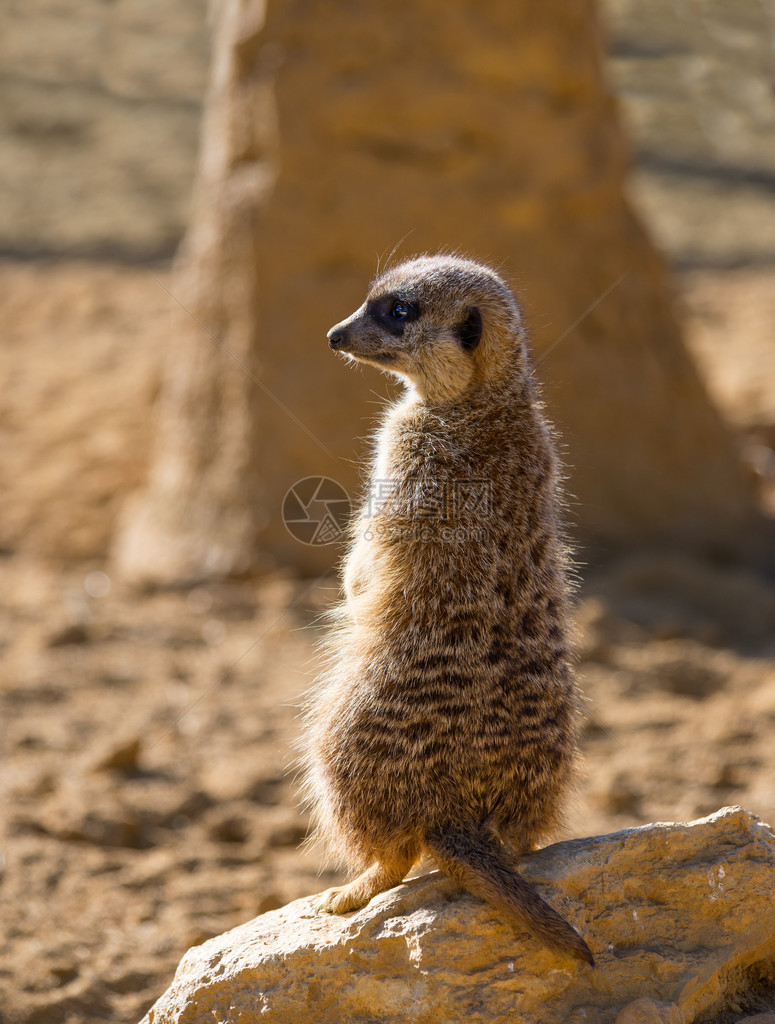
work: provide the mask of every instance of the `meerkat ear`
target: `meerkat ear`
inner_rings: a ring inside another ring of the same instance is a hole
[[[458,338],[462,348],[467,351],[471,351],[475,349],[481,340],[482,332],[482,320],[480,312],[477,307],[471,307],[465,319],[456,328]]]

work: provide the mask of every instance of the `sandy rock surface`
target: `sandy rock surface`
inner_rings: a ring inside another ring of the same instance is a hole
[[[549,952],[524,935],[516,935],[498,914],[437,874],[422,876],[380,896],[360,912],[339,918],[313,914],[310,900],[301,900],[202,944],[185,955],[170,989],[148,1013],[144,1024],[195,1024],[216,1021],[334,1024],[377,1020],[390,1024],[477,1021],[535,1024],[647,1024],[690,1024],[710,1012],[726,1009],[762,971],[775,972],[775,897],[771,883],[775,866],[775,838],[767,826],[741,808],[725,808],[710,817],[686,824],[659,824],[553,845],[522,861],[524,873],[585,936],[598,959],[594,970]]]

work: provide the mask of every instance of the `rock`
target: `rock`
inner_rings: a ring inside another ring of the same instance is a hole
[[[232,812],[228,807],[224,810],[216,807],[207,817],[207,832],[210,838],[218,842],[241,845],[245,843],[251,834],[251,822],[245,815]]]
[[[117,739],[105,745],[103,750],[98,753],[93,760],[92,767],[93,771],[117,771],[129,773],[138,770],[138,761],[142,746],[142,738],[136,734],[121,739]]]
[[[620,773],[618,773],[610,782],[603,798],[606,809],[613,813],[626,813],[635,814],[639,813],[642,796],[629,780]]]
[[[85,622],[71,622],[52,630],[47,639],[47,644],[49,648],[54,648],[71,645],[87,643],[90,638],[89,630]]]
[[[641,998],[625,1006],[616,1017],[615,1024],[684,1024],[680,1009],[675,1003],[658,1002],[647,998]]]
[[[270,848],[278,848],[297,847],[303,843],[309,832],[308,822],[301,818],[296,810],[292,809],[287,810],[281,809],[285,813],[276,814],[274,823],[267,828],[265,836],[266,845]]]
[[[275,893],[269,892],[261,897],[258,902],[258,909],[260,914],[262,914],[279,909],[282,905]]]
[[[315,916],[311,899],[298,900],[188,951],[170,987],[144,1018],[144,1024],[201,1024],[228,1020],[248,1024],[335,1024],[378,1020],[387,1024],[425,1024],[462,1021],[534,1024],[689,1024],[718,1012],[746,1005],[746,992],[775,974],[775,904],[772,882],[775,865],[775,837],[767,826],[742,808],[727,808],[692,823],[656,824],[554,845],[522,860],[523,874],[581,931],[598,959],[595,970],[557,956],[511,928],[496,912],[437,873],[416,878],[376,898],[362,911],[343,917]]]

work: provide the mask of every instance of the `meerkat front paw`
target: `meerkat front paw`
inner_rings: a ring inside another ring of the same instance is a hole
[[[326,912],[336,914],[343,914],[360,909],[365,906],[377,895],[399,884],[411,867],[415,856],[406,851],[387,863],[377,862],[352,881],[342,886],[329,889],[320,896],[316,904],[317,913]]]
[[[355,885],[351,884],[338,887],[334,887],[322,893],[315,903],[315,913],[343,914],[360,909],[369,902],[369,897],[364,898],[362,893],[356,891]]]

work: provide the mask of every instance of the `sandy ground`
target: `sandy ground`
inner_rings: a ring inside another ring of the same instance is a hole
[[[7,326],[0,350],[0,498],[2,590],[0,597],[0,714],[4,767],[0,784],[6,831],[2,844],[3,935],[0,962],[0,1020],[13,1024],[135,1022],[166,986],[185,949],[257,914],[333,883],[316,854],[299,849],[307,828],[289,771],[299,698],[314,678],[318,614],[336,597],[336,580],[312,582],[280,577],[140,597],[109,578],[108,540],[122,498],[142,477],[151,424],[148,410],[157,386],[166,299],[148,271],[71,264],[52,267],[6,265],[0,269],[0,315]],[[583,744],[587,773],[569,813],[568,834],[592,834],[652,820],[689,819],[736,802],[775,822],[775,580],[737,563],[690,560],[678,552],[637,553],[585,572],[577,612],[581,633],[581,677],[589,703]],[[697,272],[680,280],[691,343],[717,399],[736,428],[766,501],[771,501],[775,400],[763,381],[773,376],[774,274],[765,271]]]

